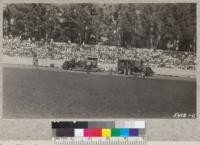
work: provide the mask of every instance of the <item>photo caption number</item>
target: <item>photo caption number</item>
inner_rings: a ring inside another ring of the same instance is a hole
[[[180,113],[174,113],[173,118],[190,118],[195,119],[196,118],[196,114],[192,114]]]

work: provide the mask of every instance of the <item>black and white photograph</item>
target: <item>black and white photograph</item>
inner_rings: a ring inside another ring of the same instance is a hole
[[[196,74],[197,32],[196,3],[62,3],[11,3],[3,5],[3,54],[2,58],[3,66],[3,118],[8,119],[29,118],[33,119],[58,118],[100,118],[104,119],[115,118],[141,118],[196,119]]]

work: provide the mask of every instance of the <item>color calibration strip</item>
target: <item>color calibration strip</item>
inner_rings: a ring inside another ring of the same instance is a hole
[[[143,121],[119,121],[115,122],[52,122],[53,137],[137,137],[144,136],[145,134],[145,122]]]
[[[82,122],[84,121],[78,122],[67,122],[63,121],[65,122],[52,122],[52,132],[53,130],[52,143],[54,145],[144,145],[146,144],[145,137],[145,122],[143,121],[126,121],[104,122]]]

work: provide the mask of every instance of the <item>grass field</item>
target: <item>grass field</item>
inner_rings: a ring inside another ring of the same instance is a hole
[[[157,79],[143,79],[131,77],[104,75],[87,74],[85,73],[60,72],[45,70],[37,70],[33,68],[21,68],[4,66],[3,71],[3,117],[6,118],[171,118],[176,113],[184,113],[191,114],[196,113],[196,81],[194,80],[167,79],[163,78]]]

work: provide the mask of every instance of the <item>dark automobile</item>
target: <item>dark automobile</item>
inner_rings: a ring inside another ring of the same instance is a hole
[[[62,68],[66,70],[71,69],[72,70],[76,65],[75,59],[70,59],[72,60],[67,60],[63,63]]]
[[[149,66],[145,66],[142,60],[133,60],[123,59],[119,59],[118,62],[117,67],[118,65],[118,73],[126,75],[140,75],[142,77],[148,76],[152,76],[154,72],[153,71]]]
[[[83,71],[99,71],[99,69],[97,65],[98,63],[98,58],[94,56],[88,56],[84,59],[80,60],[76,62],[76,60],[75,59],[69,60],[67,60],[63,63],[62,68],[66,70],[70,69]]]

